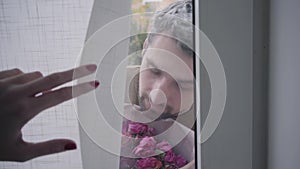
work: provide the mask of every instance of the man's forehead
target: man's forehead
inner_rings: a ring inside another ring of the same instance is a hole
[[[151,41],[147,48],[149,49],[150,48],[166,50],[174,54],[179,57],[183,60],[185,61],[188,60],[193,60],[193,56],[189,56],[191,55],[183,51],[179,44],[183,44],[183,43],[178,41],[175,37],[170,37],[169,35],[165,34],[154,34],[156,35],[151,38]]]
[[[152,64],[154,67],[166,72],[172,76],[176,79],[183,81],[189,81],[193,80],[193,58],[187,55],[183,52],[177,47],[175,42],[173,43],[165,44],[165,42],[171,42],[169,41],[162,40],[156,44],[148,48],[145,54],[144,58],[147,63],[148,61],[148,64]],[[175,46],[170,46],[173,45]]]
[[[182,52],[177,46],[176,44],[177,40],[173,37],[170,36],[166,34],[155,34],[151,39],[151,43],[149,45],[150,48],[161,48],[167,50],[173,51]]]

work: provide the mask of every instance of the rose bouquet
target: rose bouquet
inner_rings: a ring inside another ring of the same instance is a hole
[[[176,152],[176,151],[168,141],[164,139],[160,141],[154,136],[156,129],[153,127],[151,127],[147,124],[140,123],[128,121],[124,121],[122,132],[123,136],[122,143],[122,154],[125,156],[121,156],[120,163],[120,168],[123,169],[177,169],[181,168],[187,164],[188,160],[184,158],[184,156]],[[156,124],[153,126],[162,126]]]

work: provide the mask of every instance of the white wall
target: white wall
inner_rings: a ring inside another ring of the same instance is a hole
[[[103,113],[104,119],[110,126],[118,131],[121,131],[122,120],[120,114],[112,112],[117,112],[111,98],[111,82],[117,66],[123,67],[120,70],[125,70],[125,67],[120,66],[121,61],[126,57],[129,39],[125,39],[122,43],[116,44],[110,48],[110,50],[101,62],[97,63],[99,68],[96,74],[96,79],[99,79],[101,85],[96,91],[96,96],[98,107]],[[87,131],[85,125],[80,125],[80,137],[82,152],[82,161],[84,169],[97,169],[101,168],[106,169],[113,169],[118,168],[120,157],[112,153],[111,151],[103,149],[100,144],[96,144],[94,139],[91,138],[91,131]],[[109,23],[115,21],[119,18],[130,14],[130,0],[95,0],[94,2],[90,20],[86,37],[86,41],[93,36],[94,33]],[[77,100],[78,105],[77,110],[81,115],[86,113],[84,103],[85,99],[82,97]],[[107,41],[112,40],[114,35],[119,34],[111,30],[112,31],[105,36],[112,36],[110,38],[104,37],[102,38]],[[130,31],[127,25],[123,25],[118,32]],[[94,128],[101,135],[108,133],[98,128]],[[102,50],[103,47],[100,39],[98,39],[99,48],[96,50]],[[95,120],[89,120],[91,124],[100,122],[96,117]],[[88,59],[83,56],[80,59],[81,64]],[[125,97],[121,94],[120,94],[120,99]],[[94,56],[99,53],[92,52]],[[120,76],[125,78],[125,71],[123,76]],[[91,118],[88,115],[84,117]],[[123,86],[121,82],[119,86]],[[112,141],[118,142],[118,140],[114,140]],[[119,145],[114,146],[119,148]],[[103,57],[102,55],[97,57]],[[107,140],[107,138],[103,140]],[[119,143],[121,143],[120,139]]]
[[[212,169],[267,169],[267,149],[268,93],[268,89],[269,25],[269,0],[229,0],[225,1],[219,0],[200,0],[201,9],[200,14],[201,29],[206,33],[217,49],[224,66],[228,86],[226,107],[221,121],[215,133],[207,142],[202,145],[203,168]],[[201,75],[201,97],[203,118],[200,120],[205,120],[205,114],[208,110],[210,95],[208,79],[203,72]]]
[[[201,29],[208,37],[212,42],[217,51],[224,66],[227,84],[227,99],[223,116],[218,127],[215,132],[206,142],[202,144],[202,163],[203,169],[252,169],[253,133],[253,85],[252,81],[253,73],[253,0],[200,0],[200,25]],[[202,123],[205,119],[209,104],[210,95],[209,87],[207,83],[207,78],[201,74],[201,103]]]
[[[295,169],[300,167],[300,147],[299,145],[300,141],[300,89],[299,91],[300,83],[300,24],[299,20],[300,16],[300,0],[271,0],[270,49],[270,99],[269,140],[269,169]]]

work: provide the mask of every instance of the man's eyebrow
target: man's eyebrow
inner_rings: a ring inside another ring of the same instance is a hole
[[[147,57],[145,58],[148,63],[149,64],[156,68],[157,68],[157,67],[152,60]]]

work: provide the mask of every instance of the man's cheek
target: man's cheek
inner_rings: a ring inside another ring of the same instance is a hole
[[[191,92],[188,92],[184,94],[183,99],[183,105],[184,109],[189,109],[192,105],[194,101],[194,98],[192,90]]]
[[[138,84],[140,84],[140,88],[149,89],[150,89],[151,85],[151,84],[153,80],[149,74],[148,72],[142,72],[144,73],[140,74],[140,80],[139,78],[140,83]]]

